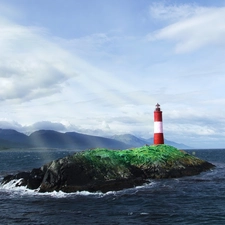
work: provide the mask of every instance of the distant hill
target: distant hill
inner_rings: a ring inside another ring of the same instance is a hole
[[[12,129],[0,129],[0,149],[15,148],[37,148],[35,147],[50,148],[72,149],[81,150],[95,148],[125,149],[133,147],[139,147],[147,144],[151,145],[153,142],[153,138],[147,139],[142,139],[130,134],[120,135],[116,135],[110,138],[96,136],[72,132],[61,133],[56,131],[50,130],[42,130],[36,131],[29,135],[29,136]],[[178,148],[183,149],[187,149],[191,147],[180,144],[166,140],[165,139],[165,143]]]
[[[149,141],[142,139],[136,137],[136,136],[129,134],[125,134],[121,135],[115,135],[111,137],[112,139],[117,140],[123,142],[131,147],[138,147],[142,146],[146,144],[149,144]]]
[[[136,137],[136,136],[129,134],[125,134],[121,135],[115,135],[111,137],[112,139],[117,140],[123,142],[128,145],[132,147],[138,147],[142,146],[146,144],[151,145],[153,144],[153,138],[145,139]],[[166,139],[164,140],[165,144],[167,144],[173,146],[179,149],[189,149],[192,147],[182,144],[183,143],[178,143],[170,141]]]
[[[179,149],[189,149],[193,148],[193,147],[185,145],[185,144],[173,142],[165,139],[164,141],[166,142],[164,143],[175,147]]]
[[[9,129],[0,129],[0,149],[9,148],[20,148],[33,147],[30,144],[28,136],[22,133],[15,131],[17,130]]]
[[[75,132],[72,132],[62,133],[50,130],[41,130],[33,133],[29,136],[29,140],[34,146],[39,147],[63,148],[77,149],[84,150],[82,149],[93,148],[98,148],[96,147],[104,148],[119,149],[123,149],[128,147],[125,143],[115,140],[108,138],[101,137],[83,134]]]
[[[0,129],[0,138],[5,140],[10,141],[21,143],[27,143],[29,138],[28,137],[28,136],[15,130],[11,129]]]
[[[122,142],[112,139],[108,138],[89,135],[73,132],[61,133],[56,131],[50,130],[42,130],[34,132],[28,136],[14,130],[8,129],[0,129],[0,149],[11,148],[32,148],[37,147],[56,148],[71,149],[75,149],[82,150],[90,148],[95,148],[99,147],[102,148],[121,149],[125,149],[129,147],[129,146]]]

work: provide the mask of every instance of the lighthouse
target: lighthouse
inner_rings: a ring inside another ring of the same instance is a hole
[[[164,144],[163,128],[162,115],[162,111],[160,110],[160,106],[157,102],[156,107],[154,113],[154,143],[155,145],[160,144]]]

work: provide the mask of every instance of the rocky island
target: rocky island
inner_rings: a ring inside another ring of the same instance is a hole
[[[62,191],[67,192],[85,191],[94,192],[99,191],[104,192],[111,191],[115,191],[140,185],[146,182],[150,179],[175,178],[186,176],[196,175],[204,171],[206,171],[214,167],[214,165],[206,161],[200,159],[189,154],[184,151],[180,150],[168,145],[160,144],[162,145],[157,145],[145,146],[138,148],[123,150],[111,150],[100,148],[83,151],[51,162],[41,167],[28,172],[21,172],[15,175],[8,175],[4,177],[2,184],[5,184],[11,181],[16,183],[16,186],[26,186],[30,189],[36,189],[40,192]]]

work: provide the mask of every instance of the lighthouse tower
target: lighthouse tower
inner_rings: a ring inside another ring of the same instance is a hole
[[[162,111],[160,110],[160,106],[157,102],[156,107],[156,108],[154,112],[154,143],[155,145],[160,144],[164,144],[163,128],[162,117]]]

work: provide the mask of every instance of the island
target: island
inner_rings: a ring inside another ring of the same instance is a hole
[[[214,165],[176,148],[165,144],[158,145],[147,145],[137,148],[122,150],[111,150],[104,148],[91,149],[75,153],[66,157],[55,160],[39,168],[35,168],[29,172],[20,172],[14,175],[6,175],[2,181],[2,185],[14,181],[16,186],[25,186],[30,189],[35,189],[40,192],[44,192],[61,191],[70,193],[79,191],[100,192],[116,191],[141,185],[148,182],[152,179],[179,178],[179,177],[196,175],[204,171],[212,169]]]

